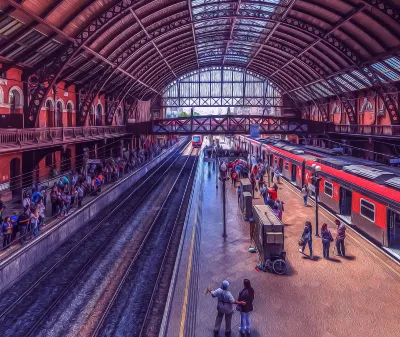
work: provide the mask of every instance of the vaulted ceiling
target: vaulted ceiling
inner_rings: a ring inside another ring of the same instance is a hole
[[[355,71],[362,71],[363,67],[400,53],[400,0],[186,0],[4,0],[0,4],[0,62],[4,63],[3,71],[15,66],[26,68],[36,75],[31,85],[38,87],[35,98],[42,99],[47,87],[62,80],[68,83],[78,83],[97,92],[111,92],[116,90],[135,97],[148,97],[160,94],[166,85],[187,72],[204,67],[225,65],[243,68],[267,77],[285,92],[291,92],[342,74],[350,74]],[[336,84],[329,84],[330,90],[335,91]]]

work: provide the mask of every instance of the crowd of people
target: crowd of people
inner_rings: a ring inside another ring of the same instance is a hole
[[[94,163],[88,164],[76,171],[71,171],[59,176],[58,180],[49,189],[45,184],[38,182],[33,182],[31,191],[26,191],[22,203],[21,212],[14,211],[12,216],[3,217],[3,212],[6,207],[0,196],[0,218],[1,230],[0,234],[3,238],[3,250],[10,249],[12,243],[17,241],[17,235],[19,232],[19,240],[22,245],[31,238],[38,236],[42,228],[46,223],[46,214],[52,218],[64,217],[70,214],[72,208],[81,208],[84,198],[91,195],[95,196],[100,193],[103,185],[114,182],[138,168],[161,153],[163,149],[173,145],[174,142],[170,141],[163,147],[153,144],[145,148],[132,150],[124,157],[109,158],[98,163]],[[46,211],[47,204],[50,204],[51,212]]]

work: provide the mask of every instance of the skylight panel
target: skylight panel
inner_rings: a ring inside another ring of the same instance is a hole
[[[356,87],[354,87],[347,82],[339,76],[335,77],[334,80],[338,82],[348,89],[350,89],[352,91],[356,90]]]
[[[370,81],[365,75],[358,71],[354,71],[350,74],[352,75],[359,79],[364,83],[365,83],[369,86],[373,86],[372,85]]]
[[[345,74],[341,76],[349,82],[351,82],[351,84],[355,86],[359,89],[362,89],[366,87],[366,86],[359,81],[358,81],[353,77],[348,74]]]
[[[400,75],[395,72],[391,69],[386,66],[385,64],[381,63],[376,63],[372,65],[372,67],[389,79],[393,81],[396,81],[400,79]]]

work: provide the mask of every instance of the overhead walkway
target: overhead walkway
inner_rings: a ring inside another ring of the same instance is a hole
[[[248,115],[239,116],[239,115],[211,115],[207,116],[199,116],[165,119],[160,119],[128,125],[128,131],[133,133],[142,134],[203,134],[220,134],[224,133],[231,134],[249,134],[251,125],[259,125],[259,130],[261,134],[321,134],[325,133],[326,123],[298,119],[291,117],[278,117],[270,116]]]

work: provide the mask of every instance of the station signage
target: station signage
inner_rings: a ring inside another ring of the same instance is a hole
[[[390,160],[390,164],[400,164],[400,158],[393,158],[391,159]]]
[[[260,128],[258,124],[251,124],[250,127],[250,137],[255,138],[260,138]]]

